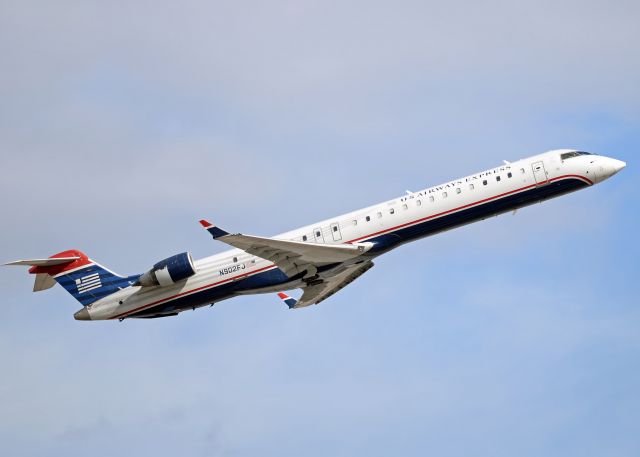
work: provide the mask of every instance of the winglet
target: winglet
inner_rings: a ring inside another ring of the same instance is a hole
[[[297,303],[297,300],[293,298],[282,292],[278,293],[279,298],[291,309],[294,308]]]
[[[223,236],[230,234],[229,233],[212,224],[206,220],[203,219],[199,221],[202,226],[211,234],[214,239],[216,239]]]

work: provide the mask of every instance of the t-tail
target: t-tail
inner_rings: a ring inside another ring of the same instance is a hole
[[[124,277],[116,274],[92,260],[85,254],[77,250],[69,250],[54,255],[46,259],[38,259],[20,260],[8,263],[5,265],[21,265],[30,266],[29,273],[36,275],[33,292],[45,290],[53,286],[57,282],[84,306],[88,305],[109,295],[133,284],[139,275]]]

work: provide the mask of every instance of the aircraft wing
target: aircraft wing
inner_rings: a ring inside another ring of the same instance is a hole
[[[297,274],[307,272],[308,276],[315,276],[318,266],[340,263],[356,258],[370,249],[372,245],[368,243],[352,244],[324,244],[283,240],[240,234],[231,234],[202,219],[200,222],[212,235],[216,239],[225,243],[272,262],[280,268],[287,276],[291,277]]]
[[[334,294],[352,282],[375,265],[371,260],[360,264],[355,264],[346,268],[344,271],[335,275],[319,284],[308,286],[304,288],[302,297],[297,301],[282,292],[277,295],[285,302],[290,309],[295,309],[317,304]]]

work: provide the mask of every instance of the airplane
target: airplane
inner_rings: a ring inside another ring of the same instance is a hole
[[[74,314],[76,320],[117,320],[174,316],[181,312],[213,304],[240,295],[274,293],[292,310],[320,303],[340,290],[372,268],[377,257],[406,243],[527,206],[600,183],[623,169],[627,163],[616,159],[573,149],[558,149],[513,162],[504,161],[503,165],[415,192],[407,191],[406,195],[281,234],[271,238],[229,232],[206,220],[199,221],[214,239],[231,246],[231,250],[195,261],[189,252],[183,252],[160,261],[144,274],[121,276],[104,267],[79,250],[68,250],[44,259],[19,260],[5,264],[30,266],[29,273],[35,274],[34,291],[42,291],[58,283],[84,306]],[[296,300],[282,291],[302,289],[302,296]]]

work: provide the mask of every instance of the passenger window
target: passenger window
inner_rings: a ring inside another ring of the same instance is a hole
[[[520,169],[521,173],[521,174],[525,174],[525,169],[523,168]]]
[[[474,185],[472,182],[470,185],[469,183],[469,187],[472,191],[474,189]]]
[[[434,202],[434,197],[433,196],[429,196],[429,200],[430,202]]]
[[[406,210],[408,209],[408,205],[407,204],[403,204],[402,207],[405,211]]]
[[[389,211],[390,214],[394,214],[395,211],[394,208],[390,208]]]
[[[442,196],[444,197],[442,198],[446,198],[448,195],[448,193],[447,192],[443,192]]]
[[[461,189],[459,188],[457,188],[456,191],[457,194],[460,194],[461,193]]]
[[[307,235],[303,235],[302,239],[303,241],[307,241]]]
[[[237,257],[233,257],[233,263],[237,263],[238,260]]]
[[[416,201],[416,206],[421,206],[421,200],[419,199],[417,200]]]
[[[501,179],[501,177],[500,176],[496,176],[496,181],[500,181]]]
[[[510,172],[508,172],[507,176],[509,177],[507,178],[512,178],[512,173]]]
[[[321,237],[321,233],[320,231],[316,231],[316,237]]]
[[[487,185],[487,180],[483,180],[483,185],[487,186],[485,185]]]
[[[382,212],[378,212],[377,215],[378,218],[382,218]]]
[[[333,231],[336,232],[338,231],[338,227],[337,226],[333,226]]]
[[[366,216],[366,220],[368,223],[371,219],[370,216]]]

